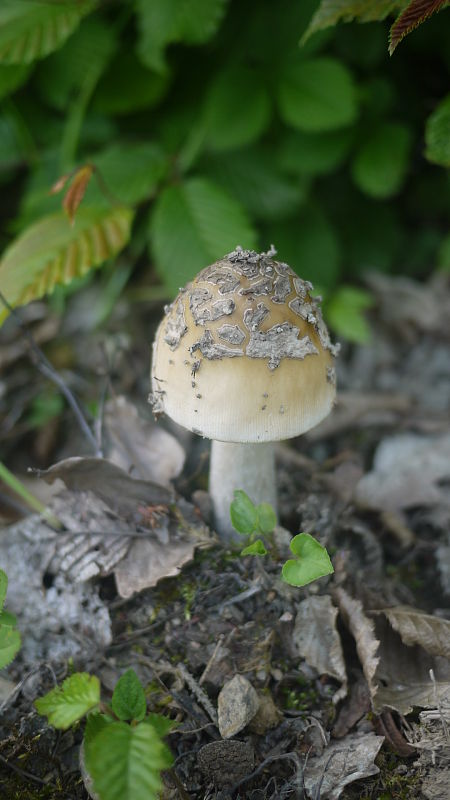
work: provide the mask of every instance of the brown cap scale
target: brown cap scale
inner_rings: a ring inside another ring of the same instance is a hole
[[[243,443],[266,443],[294,437],[317,425],[330,412],[335,396],[335,373],[333,365],[336,347],[331,344],[317,299],[311,296],[312,285],[298,277],[288,265],[274,260],[275,251],[258,253],[237,247],[235,251],[201,271],[197,277],[183,289],[167,310],[154,341],[152,376],[152,401],[155,413],[165,413],[181,425],[216,442]],[[240,449],[228,448],[229,458],[225,468],[233,487],[258,493],[258,477],[246,482],[237,465]],[[256,502],[273,500],[276,495],[274,489],[268,497],[251,497]],[[224,501],[226,525],[229,529],[228,506],[232,499],[232,495]],[[255,469],[261,468],[262,448],[257,448],[258,460]],[[272,463],[270,482],[274,481],[273,452],[269,459]],[[246,468],[248,473],[249,449],[247,445]],[[220,461],[213,451],[213,460]]]

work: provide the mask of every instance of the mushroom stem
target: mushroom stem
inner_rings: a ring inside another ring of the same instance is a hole
[[[274,448],[273,443],[240,443],[224,442],[213,440],[211,448],[209,491],[213,505],[215,527],[221,538],[226,542],[235,541],[242,541],[242,537],[236,532],[231,523],[230,516],[230,506],[236,489],[244,490],[255,505],[264,502],[270,503],[277,512],[277,499]]]

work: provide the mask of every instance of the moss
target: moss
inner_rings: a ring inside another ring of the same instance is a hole
[[[374,761],[381,771],[378,775],[364,780],[364,793],[361,793],[361,782],[358,781],[347,787],[341,798],[345,800],[418,800],[423,797],[420,788],[420,777],[418,773],[409,769],[406,774],[401,774],[397,771],[399,766],[408,766],[409,762],[388,751],[382,750]]]

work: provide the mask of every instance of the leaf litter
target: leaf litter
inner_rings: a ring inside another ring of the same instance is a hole
[[[168,740],[176,759],[178,777],[193,800],[215,795],[223,786],[233,800],[303,796],[315,800],[364,796],[374,800],[387,790],[393,775],[383,741],[404,755],[390,756],[412,781],[407,798],[437,800],[448,768],[446,757],[450,697],[448,583],[445,554],[448,549],[448,422],[443,413],[450,392],[442,373],[444,285],[431,282],[425,287],[427,314],[417,311],[421,293],[414,281],[400,287],[387,275],[373,284],[378,306],[371,319],[374,332],[371,344],[344,350],[339,365],[340,407],[324,424],[303,438],[300,453],[293,442],[279,450],[280,520],[286,535],[276,546],[289,557],[289,537],[306,530],[331,551],[336,573],[300,590],[280,582],[280,564],[225,554],[208,525],[204,477],[209,443],[197,438],[178,437],[139,411],[146,393],[148,347],[125,353],[149,322],[128,313],[129,327],[120,344],[125,378],[113,373],[117,395],[105,402],[101,418],[103,458],[80,455],[76,426],[69,421],[43,460],[19,457],[20,429],[8,428],[14,444],[7,464],[22,473],[31,463],[55,489],[49,505],[64,527],[57,533],[35,514],[5,525],[0,538],[0,563],[9,576],[8,608],[17,614],[24,644],[16,661],[8,668],[0,730],[1,752],[20,768],[20,754],[31,748],[37,730],[62,769],[63,753],[41,719],[29,714],[32,700],[54,685],[47,663],[59,681],[65,676],[69,657],[80,669],[96,673],[108,693],[121,672],[132,665],[147,688],[150,711],[163,707],[181,723]],[[73,366],[91,387],[97,384],[94,358]],[[9,330],[7,345],[19,368],[33,374]],[[216,722],[218,706],[238,738],[224,739]],[[239,679],[249,700],[237,703],[238,711],[249,708],[240,721],[232,715]],[[92,331],[77,332],[77,352],[91,352]],[[4,726],[22,726],[12,750]],[[391,304],[396,286],[406,299],[404,309]],[[16,391],[8,373],[5,378],[5,396],[10,401]],[[267,706],[266,719],[256,723],[262,706]],[[143,366],[130,372],[133,358]]]

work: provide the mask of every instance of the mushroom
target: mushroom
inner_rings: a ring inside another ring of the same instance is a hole
[[[335,396],[335,372],[333,360],[338,348],[332,345],[320,311],[319,299],[311,296],[312,284],[301,279],[287,264],[273,260],[276,253],[273,247],[265,254],[238,247],[222,259],[205,268],[182,290],[168,308],[156,334],[153,351],[151,404],[156,415],[163,413],[194,433],[212,439],[209,486],[217,532],[226,542],[237,537],[230,520],[229,510],[235,489],[243,489],[255,503],[270,502],[276,510],[277,500],[273,442],[297,436],[318,424],[331,410]]]

